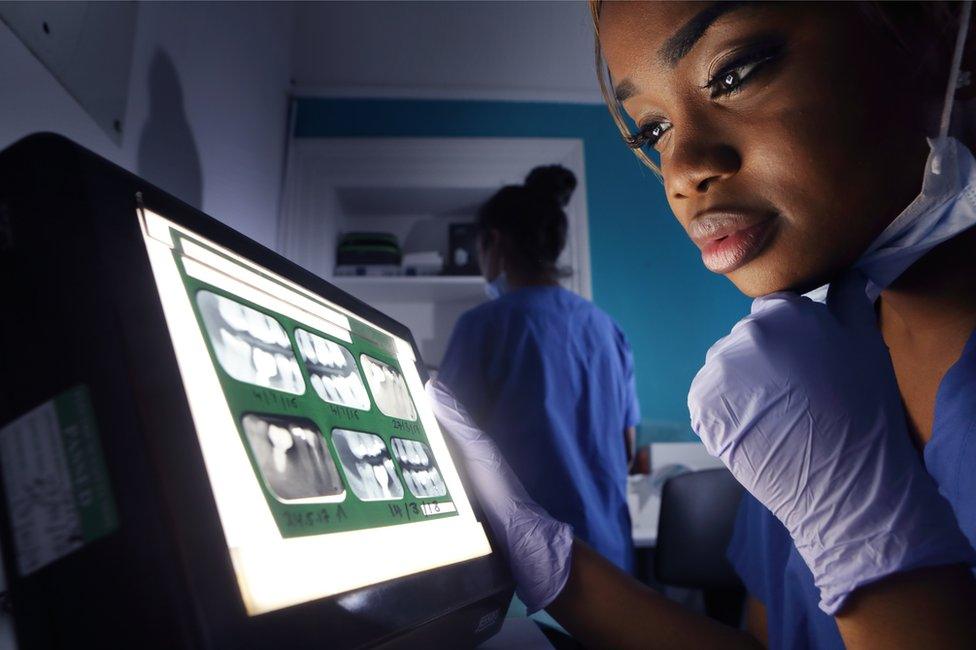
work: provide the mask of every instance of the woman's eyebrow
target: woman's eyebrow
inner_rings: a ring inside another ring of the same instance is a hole
[[[741,1],[733,1],[729,2],[716,2],[696,14],[671,36],[658,51],[658,57],[670,67],[674,68],[682,58],[688,54],[716,20],[728,13],[756,3]]]
[[[636,94],[637,92],[636,86],[629,80],[625,79],[618,84],[614,86],[614,94],[617,102],[622,103],[632,96]]]
[[[754,1],[740,0],[742,1],[721,1],[710,5],[696,14],[679,29],[658,49],[658,57],[671,68],[676,67],[679,61],[690,52],[697,42],[701,39],[716,20],[729,13],[758,3]],[[630,80],[625,78],[613,88],[616,99],[620,104],[637,93],[637,88]]]

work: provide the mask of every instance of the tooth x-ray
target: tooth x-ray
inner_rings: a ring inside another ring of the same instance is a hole
[[[408,488],[413,495],[419,498],[439,497],[446,494],[446,486],[440,473],[436,466],[430,449],[426,444],[416,441],[397,438],[391,438],[391,444],[396,458],[400,465],[402,475]]]
[[[403,497],[403,488],[398,478],[389,452],[382,438],[373,434],[340,429],[334,429],[332,435],[333,443],[350,487],[357,497],[364,501],[387,500],[399,499]]]
[[[344,491],[337,469],[322,434],[312,422],[304,419],[249,414],[242,417],[242,425],[251,449],[266,483],[273,493],[281,500],[312,499],[341,495]]]
[[[305,363],[314,392],[324,401],[361,410],[370,410],[370,400],[352,354],[344,347],[332,341],[302,329],[295,329],[295,336],[301,356]]]
[[[374,399],[378,408],[385,415],[406,420],[416,420],[417,414],[404,379],[398,371],[389,365],[366,355],[360,355],[361,363]]]
[[[211,343],[222,367],[231,377],[244,382],[296,394],[304,394],[305,383],[286,331],[275,318],[235,301],[208,291],[199,291],[195,297]]]

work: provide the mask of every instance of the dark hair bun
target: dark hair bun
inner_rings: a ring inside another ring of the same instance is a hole
[[[567,205],[577,185],[577,179],[571,170],[559,165],[537,166],[528,175],[525,180],[525,187],[542,195],[549,197],[562,207]]]

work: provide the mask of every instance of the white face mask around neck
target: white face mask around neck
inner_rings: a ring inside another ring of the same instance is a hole
[[[921,192],[902,213],[897,216],[871,244],[853,266],[868,279],[866,293],[872,301],[906,270],[927,252],[976,224],[976,161],[967,147],[955,138],[949,136],[948,131],[969,21],[971,2],[966,1],[960,9],[960,23],[938,136],[929,139],[930,153],[926,162]],[[826,295],[826,286],[806,294],[816,300],[823,300]]]
[[[486,297],[491,300],[499,298],[509,290],[506,276],[504,271],[497,275],[495,279],[486,282],[484,289]]]

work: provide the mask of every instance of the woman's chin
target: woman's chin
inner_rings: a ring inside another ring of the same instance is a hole
[[[730,280],[739,291],[748,297],[755,298],[777,292],[786,291],[798,293],[805,293],[820,286],[824,283],[818,279],[823,274],[808,272],[782,264],[773,263],[773,260],[759,258],[733,272],[724,275]]]

